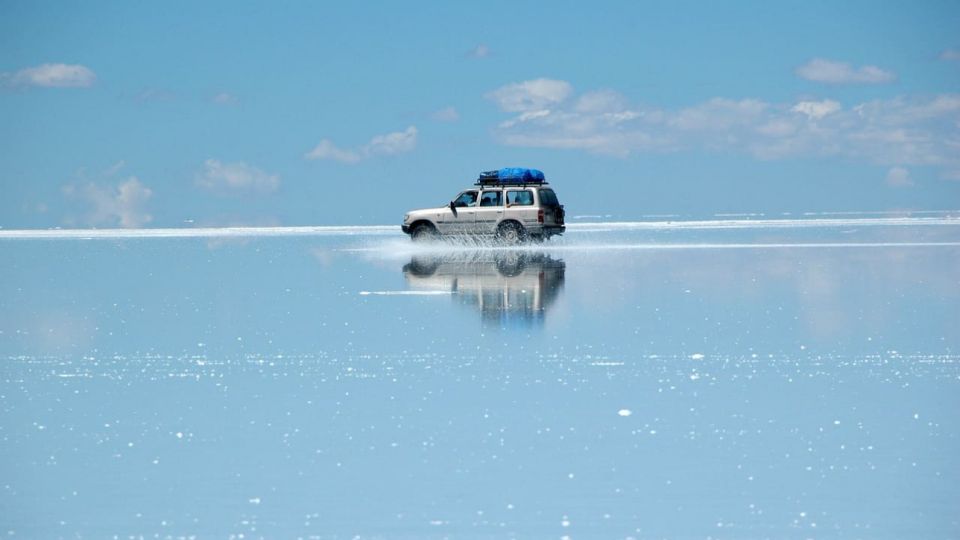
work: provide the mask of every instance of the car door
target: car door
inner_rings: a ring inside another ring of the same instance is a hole
[[[467,190],[460,193],[453,201],[454,210],[444,214],[440,227],[440,232],[444,234],[454,234],[468,232],[473,228],[475,220],[475,215],[478,203],[479,190]]]
[[[532,190],[519,188],[517,189],[508,189],[506,192],[506,211],[504,217],[518,221],[528,228],[534,227],[538,224],[537,217],[537,209],[534,205],[534,195]]]
[[[495,232],[497,225],[502,217],[504,209],[503,202],[503,191],[500,189],[486,189],[480,193],[479,204],[475,212],[475,217],[474,232],[482,234],[491,234]]]

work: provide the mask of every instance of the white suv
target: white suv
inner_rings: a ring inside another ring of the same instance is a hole
[[[443,236],[469,235],[492,236],[504,243],[511,244],[521,243],[529,239],[544,240],[564,232],[564,210],[553,190],[545,180],[542,173],[534,169],[507,168],[482,173],[474,187],[461,191],[447,206],[410,211],[405,216],[401,229],[415,241],[433,239]]]

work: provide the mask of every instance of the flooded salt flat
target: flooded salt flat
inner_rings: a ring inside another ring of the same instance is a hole
[[[0,531],[12,537],[307,538],[946,538],[960,536],[960,391],[960,224],[949,215],[821,217],[819,221],[725,219],[686,224],[576,224],[560,241],[512,249],[475,243],[415,246],[397,232],[380,228],[160,235],[50,233],[45,240],[9,232],[0,242],[0,415]]]

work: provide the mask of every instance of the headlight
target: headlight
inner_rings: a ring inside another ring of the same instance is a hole
[[[403,220],[404,223],[408,222],[410,218],[410,214],[405,214]]]

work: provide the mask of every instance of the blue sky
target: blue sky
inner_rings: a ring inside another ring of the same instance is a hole
[[[0,2],[0,224],[3,228],[230,225],[397,224],[406,209],[444,203],[484,169],[525,165],[544,169],[572,215],[599,215],[632,220],[655,214],[780,213],[955,209],[960,207],[960,6],[955,2],[702,2],[602,2],[366,3],[70,3]]]

